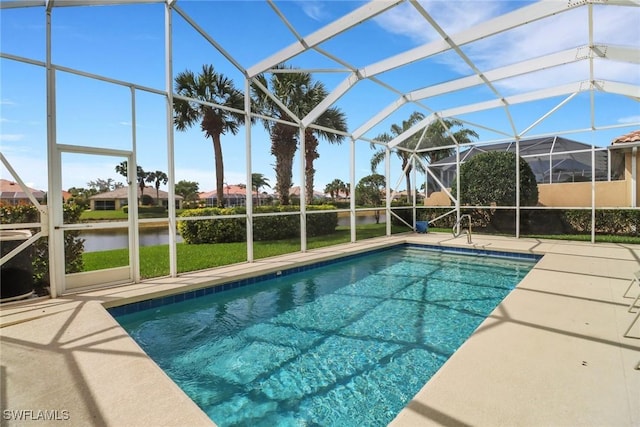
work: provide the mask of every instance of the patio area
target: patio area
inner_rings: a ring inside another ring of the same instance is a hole
[[[640,245],[601,244],[474,235],[470,246],[462,236],[453,240],[450,234],[431,233],[423,235],[413,233],[331,247],[168,278],[150,280],[131,285],[67,295],[55,299],[8,305],[0,308],[1,397],[4,425],[47,425],[40,416],[56,416],[50,424],[75,425],[138,426],[213,425],[206,415],[175,385],[110,316],[104,308],[185,291],[404,242],[541,254],[545,256],[516,288],[396,417],[393,426],[434,425],[524,425],[604,425],[631,426],[640,424],[640,321],[633,327],[628,338],[623,335],[635,315],[626,311],[631,299],[622,297],[634,272],[640,268]]]

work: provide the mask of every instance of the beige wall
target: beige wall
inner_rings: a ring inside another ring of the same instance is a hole
[[[556,207],[591,207],[592,189],[591,182],[578,182],[576,183],[538,184],[539,198],[539,204],[543,206]],[[611,181],[609,182],[596,182],[596,207],[630,207],[630,194],[627,190],[627,181]]]
[[[424,202],[424,206],[451,206],[452,204],[451,200],[446,193],[441,191],[437,191],[430,194],[428,198]]]

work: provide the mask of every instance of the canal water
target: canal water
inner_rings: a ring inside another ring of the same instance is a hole
[[[93,252],[114,249],[128,248],[128,242],[127,231],[123,229],[110,229],[99,231],[83,231],[80,236],[84,241],[84,248],[85,252]],[[165,226],[159,227],[145,227],[139,229],[140,246],[151,246],[168,244],[169,240],[169,229]],[[375,218],[372,214],[371,216],[357,216],[357,225],[368,224],[375,223]],[[339,218],[338,223],[339,226],[349,225],[349,217],[344,218]],[[379,219],[382,224],[385,220],[385,215],[381,214]],[[178,233],[177,238],[177,242],[183,242],[182,238]]]

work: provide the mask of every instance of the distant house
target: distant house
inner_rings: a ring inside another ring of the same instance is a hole
[[[89,198],[91,210],[118,210],[128,205],[128,187],[123,187],[113,191],[101,193],[94,195]],[[168,207],[168,193],[162,190],[158,190],[157,195],[155,187],[145,187],[144,196],[146,197],[150,197],[153,202],[152,205],[158,205],[156,197],[160,200],[162,206]],[[176,209],[180,209],[182,205],[183,197],[179,195],[175,195],[176,203]],[[139,200],[141,196],[141,189],[137,186],[137,194]]]
[[[298,186],[294,186],[290,188],[289,193],[290,198],[292,202],[299,203],[300,198],[300,194],[301,188]],[[313,192],[313,196],[314,200],[312,201],[321,201],[326,199],[328,197],[322,192],[314,190]],[[307,203],[313,202],[308,200],[307,199]]]
[[[18,183],[4,179],[0,179],[0,203],[10,205],[29,204],[33,203],[31,201]],[[41,203],[46,201],[46,192],[30,188],[28,188],[37,201]]]
[[[224,184],[224,192],[225,206],[229,207],[244,206],[246,205],[246,186],[242,185],[228,185]],[[215,190],[199,193],[199,197],[202,204],[207,207],[213,207],[217,206],[217,191]]]
[[[229,185],[225,184],[224,187],[224,192],[225,206],[229,207],[246,206],[247,189],[244,184]],[[213,207],[217,206],[217,191],[215,190],[199,193],[200,205],[208,207]],[[274,196],[262,191],[257,197],[255,191],[251,191],[253,203],[254,206],[269,204],[272,202]]]

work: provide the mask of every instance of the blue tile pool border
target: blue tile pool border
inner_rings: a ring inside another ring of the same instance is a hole
[[[402,243],[400,244],[376,249],[301,266],[293,267],[253,277],[228,282],[194,290],[183,292],[162,297],[153,298],[109,308],[107,310],[112,316],[116,317],[179,302],[226,291],[301,272],[318,268],[364,256],[401,248],[409,248],[451,253],[535,261],[541,260],[542,255],[523,253],[464,248],[460,247],[448,247],[433,245],[410,243]]]
[[[419,249],[423,249],[434,250],[446,253],[466,254],[501,258],[525,260],[538,261],[543,257],[543,255],[528,253],[523,253],[502,251],[498,251],[482,249],[473,249],[461,247],[449,247],[433,245],[409,243],[405,243],[404,246]]]

